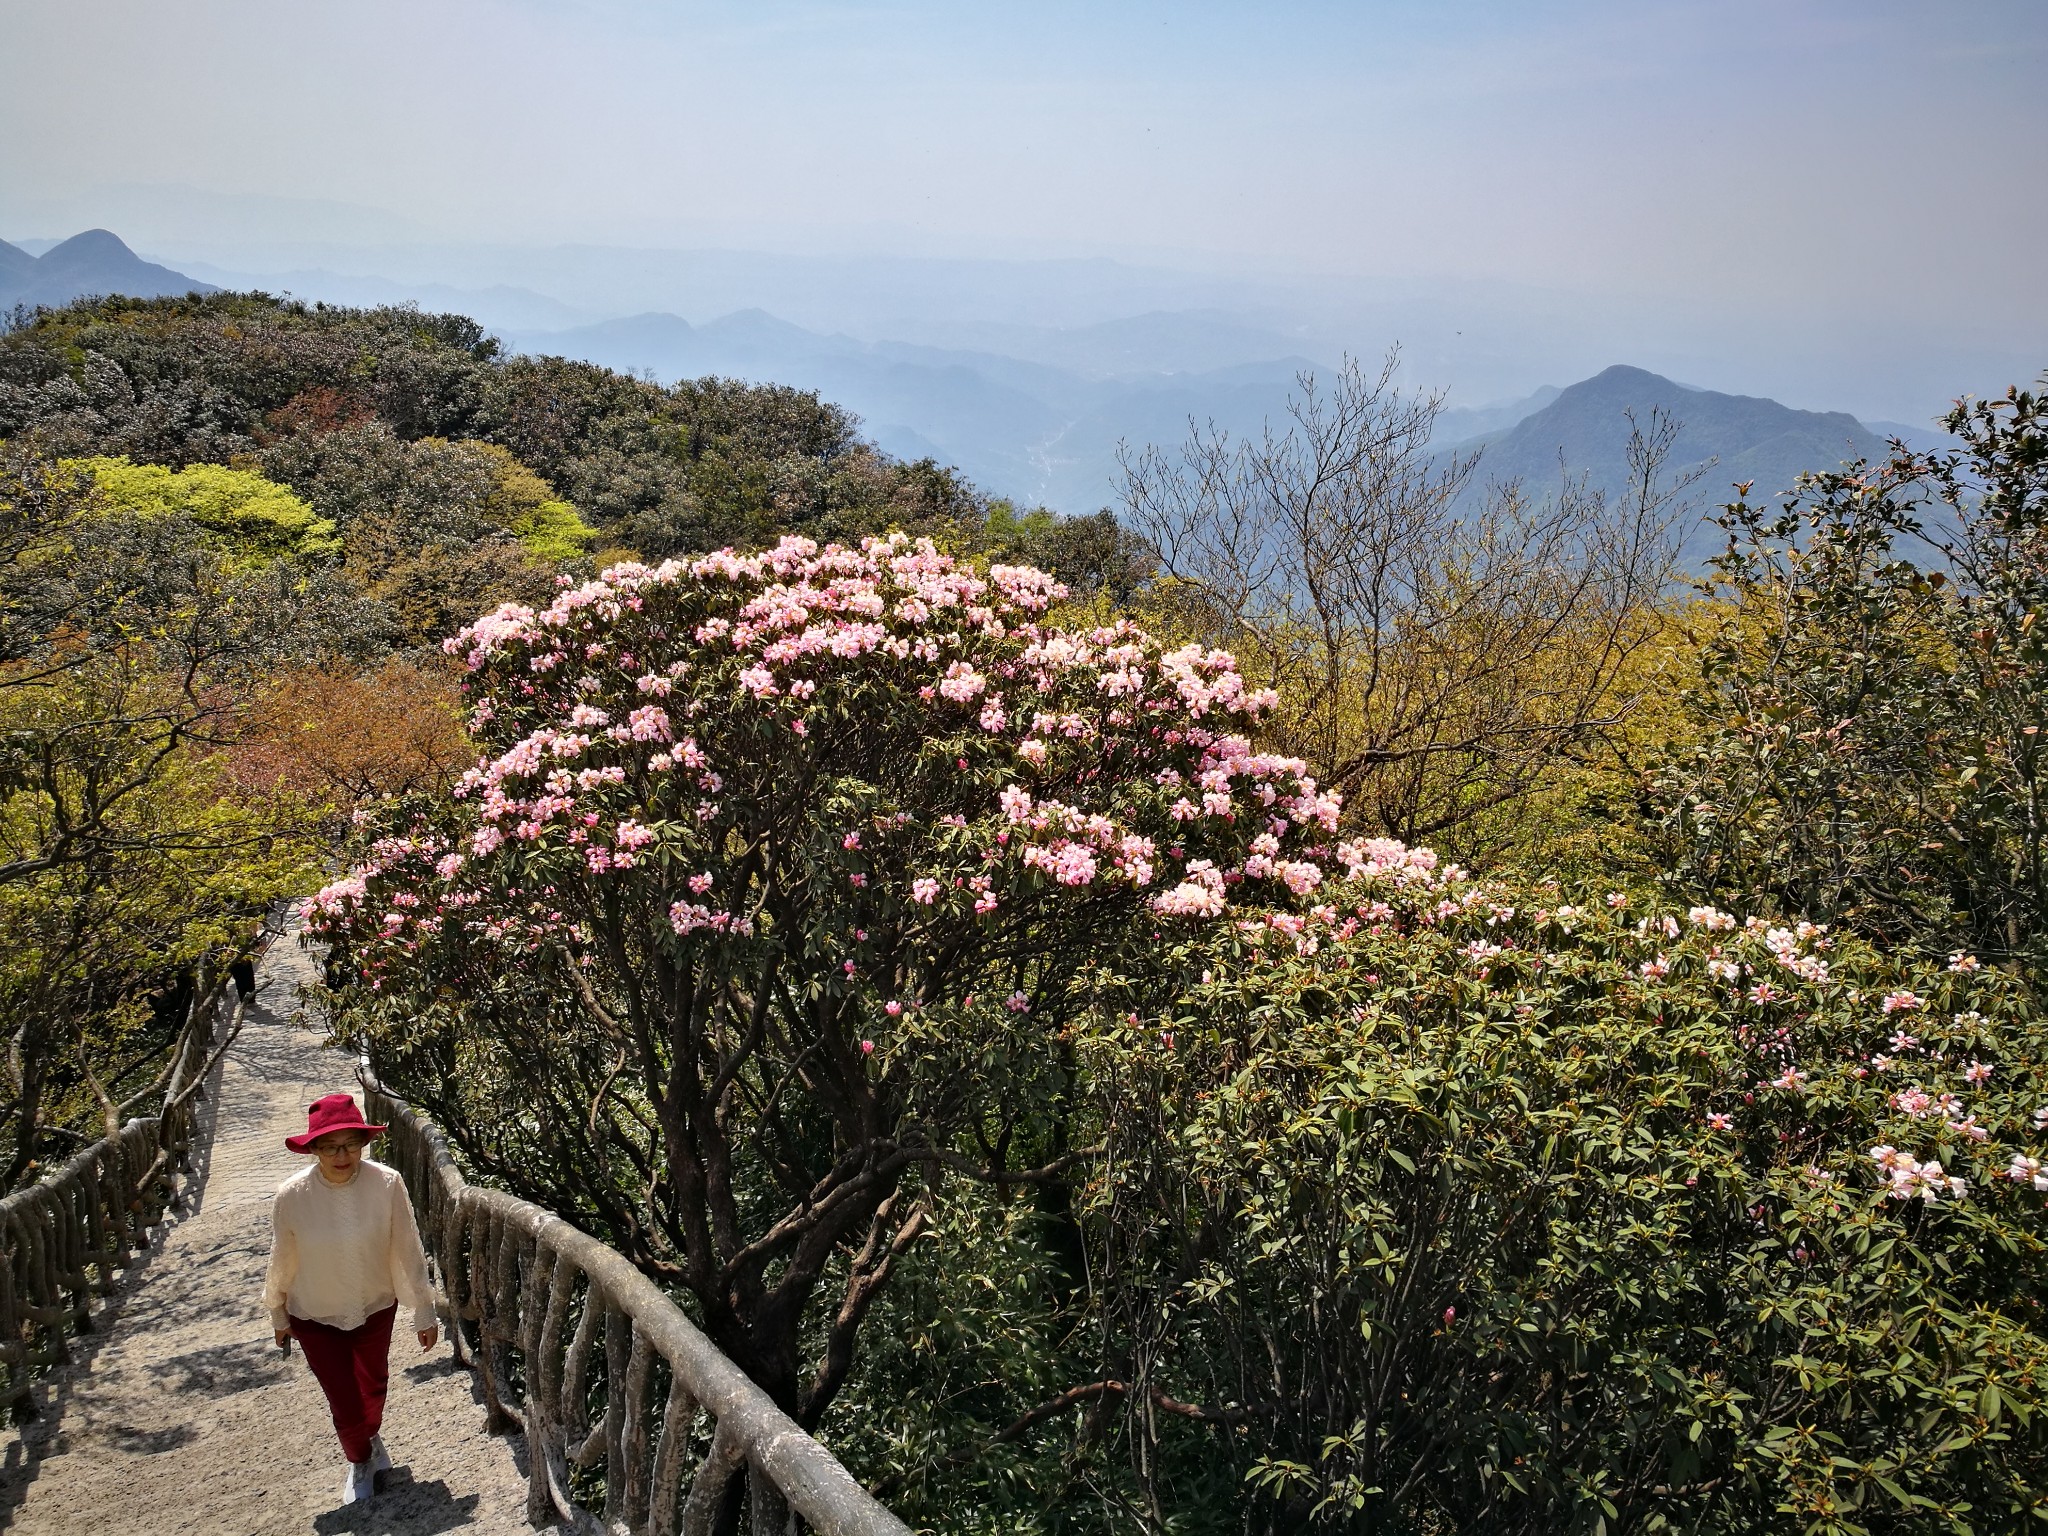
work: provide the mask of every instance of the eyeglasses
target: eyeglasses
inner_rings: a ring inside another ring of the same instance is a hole
[[[343,1144],[315,1144],[312,1149],[317,1155],[325,1158],[360,1152],[367,1145],[363,1141],[351,1141]]]

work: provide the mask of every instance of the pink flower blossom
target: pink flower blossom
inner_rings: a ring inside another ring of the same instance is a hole
[[[1889,1183],[1888,1194],[1893,1199],[1919,1198],[1928,1203],[1936,1203],[1944,1194],[1958,1199],[1967,1196],[1967,1180],[1946,1174],[1938,1160],[1921,1161],[1888,1145],[1872,1148],[1869,1155],[1886,1175]]]
[[[1321,867],[1309,861],[1276,861],[1275,872],[1292,893],[1298,896],[1305,896],[1319,886],[1323,877]]]
[[[650,704],[634,709],[628,718],[631,739],[635,741],[666,741],[671,739],[671,729],[669,719],[664,709],[657,705]]]
[[[678,901],[671,906],[669,914],[671,926],[677,934],[685,936],[701,930],[722,931],[731,926],[730,914],[723,912],[713,912],[702,905]]]
[[[938,686],[939,695],[955,702],[965,703],[986,689],[987,681],[969,662],[958,661],[950,664],[944,679]]]
[[[1077,843],[1068,843],[1054,850],[1051,872],[1059,883],[1069,885],[1086,885],[1094,879],[1097,871],[1097,860],[1088,849]]]
[[[2048,1191],[2048,1173],[2039,1159],[2017,1153],[2012,1155],[2011,1162],[2004,1175],[2013,1182],[2030,1183],[2036,1191]]]

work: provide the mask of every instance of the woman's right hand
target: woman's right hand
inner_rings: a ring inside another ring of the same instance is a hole
[[[274,1339],[277,1346],[285,1353],[289,1353],[292,1336],[290,1330],[274,1330]]]

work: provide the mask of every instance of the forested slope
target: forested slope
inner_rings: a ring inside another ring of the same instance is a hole
[[[842,539],[893,526],[1065,567],[1078,586],[1140,581],[1144,568],[1112,522],[1017,515],[937,464],[894,462],[861,438],[855,418],[809,392],[707,379],[666,388],[586,363],[505,356],[472,320],[405,309],[342,310],[241,293],[99,299],[18,315],[0,339],[0,916],[0,1008],[13,1047],[0,1106],[0,1187],[32,1173],[146,1088],[184,1007],[196,962],[244,948],[272,898],[305,888],[357,807],[445,785],[470,755],[441,639],[501,601],[544,601],[563,573],[590,574],[601,561],[770,542],[790,531]]]

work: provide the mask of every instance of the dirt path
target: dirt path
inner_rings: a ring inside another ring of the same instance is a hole
[[[282,1136],[303,1129],[305,1105],[324,1092],[356,1089],[348,1061],[323,1047],[318,1032],[294,1025],[299,983],[314,976],[293,926],[260,967],[258,1000],[220,1071],[215,1132],[198,1208],[176,1224],[82,1346],[68,1375],[43,1394],[45,1414],[21,1436],[0,1428],[0,1526],[21,1536],[83,1536],[96,1532],[255,1536],[307,1533],[412,1536],[458,1530],[489,1536],[524,1536],[525,1474],[513,1440],[488,1435],[469,1373],[453,1364],[445,1340],[430,1359],[402,1328],[394,1339],[392,1381],[384,1433],[396,1465],[372,1502],[339,1506],[343,1462],[318,1388],[297,1351],[285,1362],[273,1347],[259,1295],[268,1249],[270,1196],[301,1163],[282,1147]]]

